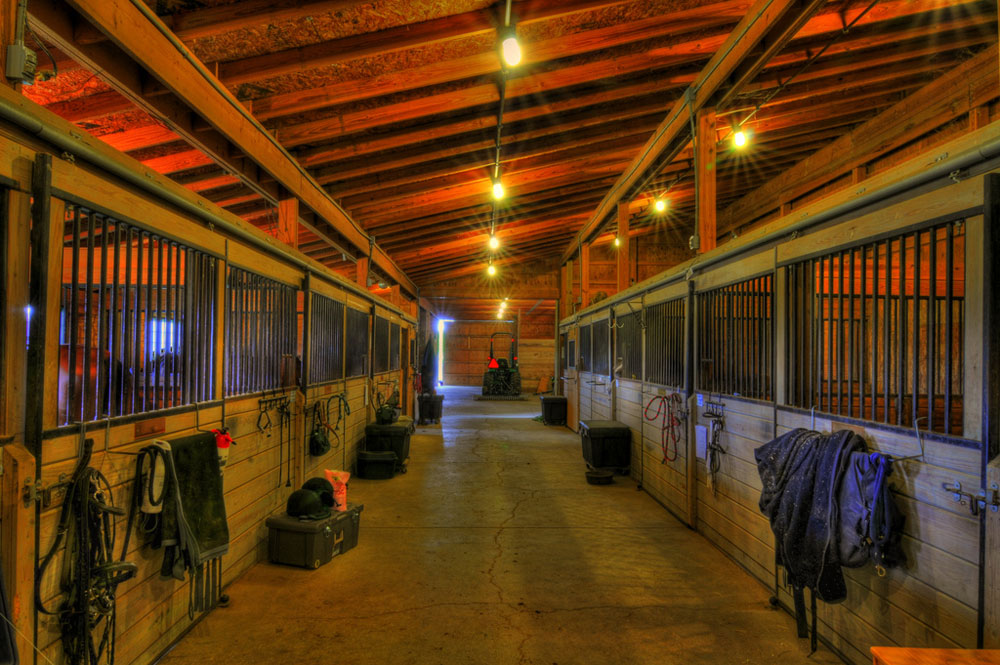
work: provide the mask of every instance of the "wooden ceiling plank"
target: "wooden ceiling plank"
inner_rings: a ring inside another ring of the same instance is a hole
[[[481,160],[477,162],[454,165],[446,164],[435,171],[410,175],[405,174],[394,179],[390,176],[378,182],[343,190],[331,188],[337,197],[352,204],[364,198],[373,201],[389,201],[405,199],[416,193],[456,186],[479,184],[484,192],[489,190],[490,175],[486,164]],[[561,148],[541,149],[539,153],[525,156],[514,156],[502,162],[501,170],[504,182],[516,183],[518,174],[570,161],[584,160],[593,155],[626,150],[639,146],[647,137],[651,127],[627,125],[605,136],[598,136],[589,141],[580,140],[565,144]]]
[[[255,183],[257,169],[243,160],[232,158],[229,141],[217,132],[196,132],[193,128],[193,114],[188,106],[171,97],[163,97],[153,100],[146,99],[140,92],[148,75],[140,66],[110,42],[79,48],[72,40],[75,22],[73,12],[63,5],[55,5],[48,0],[33,0],[28,16],[33,30],[97,74],[123,97],[152,117],[158,120],[192,146],[234,173],[242,173],[249,183]],[[276,188],[266,184],[258,184],[260,191],[269,194]]]
[[[368,4],[371,0],[244,0],[239,3],[202,8],[160,17],[163,22],[181,39],[185,41],[222,34],[226,32],[283,21],[300,19],[325,13],[348,10],[360,5]],[[107,36],[98,28],[89,24],[79,26],[75,39],[81,44],[91,44],[106,40]]]
[[[769,56],[778,50],[794,36],[793,28],[805,22],[824,4],[821,0],[811,0],[801,3],[790,0],[758,0],[732,32],[689,89],[694,91],[691,104],[679,99],[658,129],[628,167],[577,236],[579,242],[589,240],[630,189],[665,152],[682,148],[674,145],[687,129],[693,113],[713,99],[724,85],[729,85],[729,76],[760,67],[767,61],[754,56],[758,46],[766,38],[767,47],[763,53]],[[572,242],[563,253],[561,262],[568,260],[575,249]],[[730,97],[740,90],[734,86],[729,86],[723,96]]]
[[[366,81],[361,85],[355,81],[256,99],[251,103],[254,114],[264,119],[372,98],[425,86],[496,74],[500,70],[493,51],[459,59],[386,74]],[[552,89],[552,84],[545,81],[559,75],[568,81],[590,81],[606,78],[611,71],[617,76],[677,64],[679,60],[708,57],[723,41],[727,33],[723,30],[708,38],[702,35],[641,54],[626,56],[570,67],[550,73],[524,76],[509,81],[508,95],[512,97],[539,91],[532,88]],[[607,48],[618,43],[607,29],[578,33],[581,46],[574,49],[564,38],[533,44],[528,52],[540,61],[565,57],[591,50],[596,46]],[[929,11],[934,7],[934,0],[906,1],[883,2],[862,20],[861,24]],[[652,24],[637,22],[614,28],[615,33],[627,37],[627,41],[638,41],[675,33],[676,27],[669,17],[655,17]],[[746,2],[721,2],[708,5],[699,12],[704,21],[706,9],[718,15],[709,25],[719,25],[721,16],[732,26],[746,8]],[[814,34],[840,28],[838,15],[830,13],[814,26],[807,23],[804,34]]]
[[[71,5],[91,22],[109,35],[117,45],[151,73],[158,77],[185,105],[207,120],[242,153],[251,159],[260,169],[265,170],[306,206],[330,224],[354,246],[360,249],[368,246],[368,237],[360,227],[309,177],[294,162],[268,135],[237,110],[239,103],[224,90],[218,90],[192,63],[195,58],[180,45],[171,43],[154,25],[155,18],[144,14],[128,0],[71,0]],[[376,246],[372,258],[387,275],[411,294],[415,294],[417,286]]]
[[[889,151],[996,97],[996,67],[998,48],[994,45],[916,92],[856,129],[823,148],[793,167],[785,174],[758,188],[721,212],[719,218],[720,232],[728,231],[749,218],[779,207],[782,202],[793,199],[815,189],[833,177]]]

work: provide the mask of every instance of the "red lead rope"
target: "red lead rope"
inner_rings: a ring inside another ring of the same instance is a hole
[[[680,437],[680,429],[681,421],[679,417],[682,403],[681,396],[675,392],[668,396],[653,396],[644,408],[644,416],[647,421],[655,422],[657,418],[661,418],[661,447],[663,454],[663,459],[661,463],[676,461],[678,454],[677,444]],[[649,411],[655,401],[657,405],[656,411],[651,417]],[[669,453],[671,444],[673,448],[673,454]]]

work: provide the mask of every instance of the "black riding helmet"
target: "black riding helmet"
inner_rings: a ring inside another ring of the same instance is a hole
[[[307,520],[316,520],[325,518],[331,515],[330,507],[324,504],[318,493],[308,489],[300,489],[293,492],[289,497],[287,503],[287,512],[289,516]]]
[[[310,490],[318,494],[322,502],[325,506],[332,507],[335,503],[333,492],[334,490],[333,486],[326,478],[320,477],[315,477],[308,480],[303,484],[302,489]]]

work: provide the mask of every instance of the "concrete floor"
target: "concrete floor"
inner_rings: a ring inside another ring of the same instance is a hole
[[[617,477],[613,486],[587,486],[577,436],[564,427],[547,427],[531,419],[540,412],[538,401],[476,402],[471,388],[446,388],[442,427],[420,427],[412,440],[409,473],[384,481],[351,480],[349,501],[364,503],[358,547],[315,571],[261,563],[230,587],[231,607],[213,612],[186,636],[162,663],[266,664],[328,663],[352,665],[375,664],[529,663],[538,665],[672,663],[840,663],[825,649],[807,659],[808,640],[797,640],[791,616],[768,608],[768,592],[699,535],[686,528],[626,478]]]

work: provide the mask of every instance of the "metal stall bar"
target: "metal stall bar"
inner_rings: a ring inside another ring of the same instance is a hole
[[[77,357],[78,331],[78,313],[79,309],[78,294],[79,287],[80,229],[80,213],[78,207],[72,206],[71,230],[72,234],[71,283],[69,297],[70,303],[68,311],[69,325],[69,335],[66,341],[68,346],[68,369],[65,419],[59,424],[66,424],[80,418],[80,413],[74,407],[74,397],[77,393],[76,363]]]
[[[916,231],[913,235],[914,243],[913,297],[912,302],[912,322],[911,381],[912,400],[911,413],[911,422],[915,425],[919,416],[919,385],[920,373],[919,369],[920,353],[920,305],[921,243],[920,232]]]
[[[952,397],[951,393],[953,360],[952,355],[953,297],[954,243],[953,224],[946,224],[945,267],[946,274],[945,283],[945,354],[944,381],[945,433],[951,433],[951,405]]]

